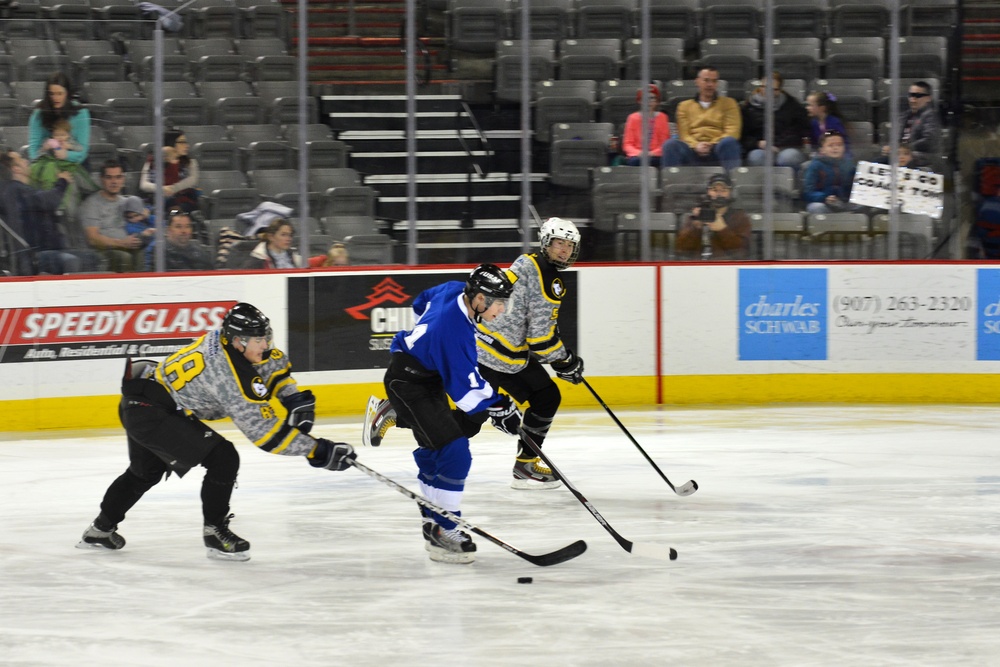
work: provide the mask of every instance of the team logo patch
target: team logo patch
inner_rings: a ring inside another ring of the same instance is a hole
[[[554,278],[551,285],[552,294],[556,297],[561,299],[564,296],[565,290],[564,284],[560,278]]]
[[[260,376],[256,376],[251,380],[251,384],[252,390],[255,395],[262,398],[266,396],[268,391],[267,387]]]
[[[276,360],[281,359],[284,355],[280,350],[276,349],[270,349],[270,358]]]

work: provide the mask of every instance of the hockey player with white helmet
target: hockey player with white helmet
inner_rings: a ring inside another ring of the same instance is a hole
[[[490,321],[479,321],[477,332],[477,352],[480,371],[489,384],[503,389],[520,403],[530,403],[523,416],[522,426],[539,446],[543,442],[561,402],[561,392],[541,364],[549,363],[560,379],[576,384],[583,380],[583,360],[563,345],[558,328],[558,315],[565,287],[558,273],[571,267],[578,257],[580,246],[580,233],[573,222],[555,217],[544,221],[539,234],[540,252],[522,255],[515,260],[508,271],[517,278],[504,315]],[[561,486],[561,482],[519,441],[511,486],[516,489],[549,489]],[[362,437],[365,445],[378,446],[388,430],[396,423],[396,414],[389,402],[372,397],[369,401]]]
[[[483,376],[495,386],[503,389],[519,403],[529,405],[522,417],[522,427],[540,447],[550,428],[561,401],[561,392],[542,365],[549,364],[560,379],[576,384],[582,381],[584,366],[582,359],[566,347],[560,336],[558,321],[560,306],[567,292],[558,272],[571,268],[578,257],[581,237],[576,224],[554,216],[543,223],[539,232],[540,252],[520,255],[508,269],[518,278],[504,316],[493,321],[480,323],[477,334],[477,353]],[[519,439],[511,487],[517,489],[542,489],[557,488],[562,484]]]

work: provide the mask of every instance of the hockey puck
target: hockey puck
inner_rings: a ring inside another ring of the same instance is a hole
[[[534,581],[532,577],[520,577],[517,579],[517,583],[522,584],[530,584]]]

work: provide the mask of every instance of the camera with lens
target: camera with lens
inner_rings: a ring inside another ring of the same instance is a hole
[[[714,221],[716,217],[716,213],[714,201],[710,198],[704,198],[699,204],[699,209],[698,221],[703,222],[710,222]]]

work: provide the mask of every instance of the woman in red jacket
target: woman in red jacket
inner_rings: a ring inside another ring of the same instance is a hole
[[[669,120],[666,113],[657,110],[660,103],[660,92],[658,86],[650,83],[649,90],[650,137],[648,144],[649,158],[649,165],[659,167],[663,143],[670,138]],[[641,162],[642,142],[642,113],[641,109],[630,114],[626,121],[622,146],[623,151],[626,157],[626,164],[630,166],[640,166]],[[636,95],[637,103],[641,106],[643,91],[639,89]]]

